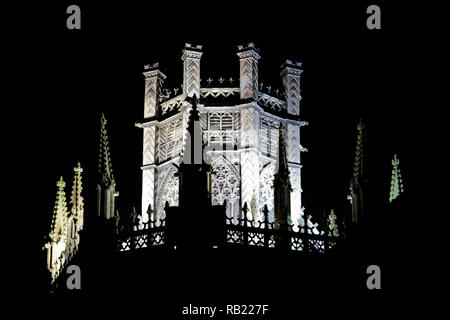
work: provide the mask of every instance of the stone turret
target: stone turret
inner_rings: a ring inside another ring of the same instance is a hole
[[[187,96],[191,97],[195,95],[200,98],[200,61],[202,54],[202,45],[193,45],[186,43],[182,54],[183,68],[184,72],[183,79],[183,93],[185,97]]]
[[[250,43],[246,45],[239,45],[237,54],[239,58],[240,62],[240,99],[252,99],[256,101],[258,97],[257,95],[258,89],[258,60],[260,59],[259,50],[255,47],[254,43]]]
[[[291,60],[287,60],[281,67],[282,68],[281,75],[285,91],[286,100],[287,108],[287,113],[298,116],[300,113],[300,103],[301,99],[300,80],[300,76],[302,72],[301,68],[302,64],[298,62],[292,62]]]
[[[159,63],[153,63],[155,64],[143,66],[145,70],[143,74],[145,78],[145,85],[144,108],[144,118],[151,118],[157,115],[159,111],[159,98],[164,81],[166,77],[159,69]]]

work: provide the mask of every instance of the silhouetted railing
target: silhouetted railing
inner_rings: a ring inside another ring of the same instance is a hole
[[[286,224],[278,225],[274,222],[270,222],[266,214],[262,220],[248,219],[245,213],[243,218],[227,217],[224,220],[225,226],[219,247],[264,248],[276,248],[290,251],[314,254],[323,254],[335,249],[341,238],[330,235],[328,231],[326,220],[324,220],[321,226],[317,224],[308,223],[310,216],[305,217],[303,226],[291,224]],[[159,247],[173,249],[173,245],[167,237],[167,228],[171,226],[166,226],[165,219],[151,220],[125,230],[118,234],[117,240],[118,250],[123,251],[137,250],[146,248]]]
[[[118,234],[117,241],[119,251],[124,251],[135,250],[149,247],[162,246],[167,245],[166,236],[166,232],[165,219],[159,219],[155,220],[149,219],[149,221],[141,223],[127,230],[123,230]]]

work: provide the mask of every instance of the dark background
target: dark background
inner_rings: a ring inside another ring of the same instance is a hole
[[[78,1],[55,4],[43,4],[22,7],[22,20],[16,20],[9,26],[22,30],[24,19],[30,27],[25,31],[26,37],[11,37],[13,48],[18,48],[16,60],[8,62],[19,70],[14,79],[23,90],[16,93],[15,106],[21,120],[15,131],[13,149],[14,161],[22,167],[20,181],[26,180],[27,197],[23,204],[28,208],[22,218],[32,228],[33,240],[30,252],[35,262],[48,229],[56,193],[56,182],[62,175],[67,183],[66,194],[70,194],[74,167],[79,160],[84,169],[83,176],[85,215],[93,214],[95,206],[95,186],[98,180],[97,171],[100,113],[104,112],[107,118],[113,168],[120,195],[118,199],[119,213],[128,213],[134,205],[139,211],[141,182],[142,132],[133,123],[142,121],[144,94],[143,65],[158,62],[167,76],[167,89],[182,84],[181,52],[185,42],[203,45],[201,72],[202,78],[239,77],[237,45],[253,42],[260,48],[259,79],[264,83],[280,87],[279,67],[286,58],[303,62],[301,117],[310,124],[302,129],[302,145],[310,150],[302,155],[303,166],[302,175],[303,201],[307,213],[318,216],[334,207],[339,215],[350,209],[347,198],[353,163],[357,120],[362,117],[367,124],[370,182],[380,195],[380,201],[386,201],[389,194],[390,162],[394,153],[399,155],[405,189],[409,192],[414,189],[413,165],[416,123],[411,119],[419,114],[417,108],[411,101],[414,61],[412,57],[414,32],[402,19],[408,15],[407,8],[380,1],[352,3],[318,2],[314,5],[301,2],[259,2],[252,4],[240,1],[180,3],[149,1],[144,4]],[[366,7],[377,3],[381,8],[382,30],[366,29]],[[67,30],[66,25],[66,7],[77,3],[81,9],[81,30]]]

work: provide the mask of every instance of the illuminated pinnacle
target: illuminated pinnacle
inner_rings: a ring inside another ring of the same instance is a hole
[[[356,144],[354,164],[353,171],[353,175],[350,184],[350,192],[352,189],[354,190],[360,185],[361,181],[364,177],[365,173],[364,168],[364,160],[365,154],[364,156],[365,133],[365,128],[364,124],[360,118],[357,128],[357,139]]]
[[[61,237],[66,235],[67,229],[65,228],[67,216],[66,196],[64,191],[65,183],[61,176],[60,179],[56,184],[58,188],[53,213],[51,224],[51,230],[49,235],[51,240],[54,242],[58,242],[61,238]]]
[[[339,237],[338,224],[337,226],[336,220],[337,218],[335,214],[334,209],[331,209],[331,211],[328,217],[329,226],[328,224],[328,226],[329,230],[328,235],[331,236]]]
[[[115,182],[112,169],[111,158],[106,127],[107,121],[103,113],[102,112],[101,119],[100,144],[99,158],[98,167],[98,171],[101,176],[101,181],[104,186],[108,186],[115,185]]]
[[[81,194],[82,190],[82,183],[81,174],[83,171],[79,162],[78,161],[77,167],[74,168],[74,178],[70,203],[71,205],[71,213],[75,219],[79,220],[83,218],[82,217],[84,212],[84,205],[83,198]]]
[[[291,202],[290,197],[292,189],[287,161],[286,143],[285,136],[285,130],[284,126],[280,122],[279,135],[279,145],[278,166],[277,171],[274,176],[274,221],[276,225],[287,223],[290,224],[290,214],[291,210],[290,203]]]
[[[365,162],[365,128],[364,124],[360,118],[357,128],[357,134],[353,174],[350,184],[350,194],[348,197],[351,203],[352,207],[352,222],[357,223],[363,222],[365,213],[364,196],[366,183]]]
[[[285,130],[284,126],[280,123],[279,134],[279,149],[278,166],[278,170],[277,175],[278,173],[283,180],[284,178],[286,182],[290,189],[291,186],[289,178],[289,171],[287,163],[287,156],[286,145]]]
[[[364,151],[363,149],[365,141],[364,125],[361,118],[360,118],[357,128],[358,133],[355,154],[353,177],[354,180],[357,181],[364,175]]]
[[[391,186],[390,191],[389,202],[391,202],[399,196],[404,191],[403,187],[401,174],[399,166],[399,159],[398,159],[396,154],[395,153],[392,163],[393,168],[392,171]]]

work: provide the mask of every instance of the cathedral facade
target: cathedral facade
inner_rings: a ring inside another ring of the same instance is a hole
[[[216,82],[210,78],[202,78],[200,70],[202,53],[202,46],[186,44],[182,52],[183,74],[183,87],[170,90],[164,87],[165,75],[160,71],[157,63],[145,66],[144,76],[145,80],[144,120],[136,126],[143,128],[142,199],[142,216],[145,223],[149,219],[156,220],[165,219],[164,209],[166,202],[171,206],[177,206],[179,199],[179,183],[176,174],[186,142],[187,121],[191,105],[186,98],[195,96],[199,99],[200,125],[205,148],[203,159],[209,162],[214,170],[210,178],[210,197],[212,205],[225,205],[228,218],[242,218],[242,208],[247,202],[249,218],[261,221],[264,217],[262,210],[266,204],[269,210],[269,221],[274,219],[274,199],[273,180],[278,167],[279,141],[279,127],[285,128],[285,141],[291,188],[290,205],[291,211],[289,223],[299,226],[304,226],[302,201],[301,174],[301,159],[300,128],[308,123],[300,120],[300,110],[301,94],[300,87],[301,63],[287,60],[282,66],[280,74],[284,89],[280,90],[272,90],[258,81],[258,61],[260,57],[258,49],[252,43],[238,47],[239,71],[239,80],[219,78]]]

